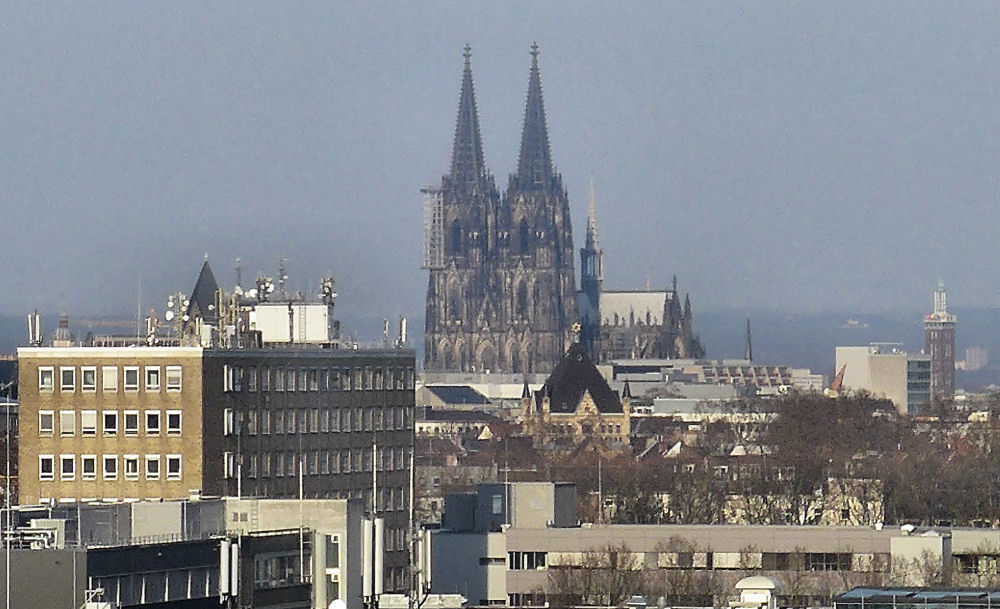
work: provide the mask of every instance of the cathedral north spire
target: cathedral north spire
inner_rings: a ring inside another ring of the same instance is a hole
[[[449,176],[454,186],[472,191],[486,178],[487,174],[480,131],[471,66],[471,47],[467,44],[464,48],[464,68],[453,148],[451,170]]]
[[[521,190],[529,190],[544,187],[554,175],[550,150],[538,63],[539,52],[537,43],[533,43],[531,50],[532,58],[522,134],[522,139],[517,172],[514,179]]]

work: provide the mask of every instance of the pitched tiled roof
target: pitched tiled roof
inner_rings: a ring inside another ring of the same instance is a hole
[[[574,343],[546,381],[541,390],[535,393],[536,407],[540,408],[543,398],[547,394],[550,398],[550,413],[573,413],[588,390],[599,411],[606,414],[623,413],[622,401],[616,392],[612,390],[604,378],[579,343]]]

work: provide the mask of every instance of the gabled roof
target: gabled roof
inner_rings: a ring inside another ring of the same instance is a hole
[[[536,408],[540,406],[545,395],[550,396],[550,413],[575,413],[578,406],[585,393],[589,392],[599,411],[604,414],[623,413],[622,403],[617,393],[611,389],[607,382],[590,359],[585,350],[579,343],[573,343],[562,360],[555,368],[539,392],[535,393]]]
[[[205,260],[191,295],[189,305],[186,313],[192,317],[199,316],[206,320],[214,320],[216,316],[215,308],[217,295],[219,288],[209,263]]]

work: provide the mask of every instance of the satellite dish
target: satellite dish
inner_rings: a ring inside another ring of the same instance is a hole
[[[174,317],[174,312],[171,310],[167,310],[164,315],[166,321],[171,321]]]
[[[347,605],[345,601],[341,599],[335,599],[328,604],[328,609],[347,609]]]
[[[168,299],[167,306],[167,307],[171,308],[174,306],[174,302],[172,298],[170,299]]]
[[[189,315],[186,315],[186,314],[182,316],[182,320],[186,322],[187,321],[189,321]]]
[[[190,302],[189,300],[185,299],[183,302],[183,307],[187,308],[189,306]]]
[[[275,287],[273,283],[269,283],[267,286],[267,292],[269,293],[273,293],[275,289]]]
[[[215,306],[213,304],[209,304],[211,305],[208,305],[208,310],[211,311],[215,310]]]
[[[252,288],[246,292],[246,295],[250,298],[256,298],[258,292],[256,288]]]
[[[234,292],[237,296],[243,295],[243,291],[241,287],[238,285],[234,287]]]

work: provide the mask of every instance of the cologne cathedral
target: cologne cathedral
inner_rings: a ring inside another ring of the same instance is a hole
[[[470,49],[467,45],[450,172],[442,178],[440,186],[424,189],[424,267],[430,270],[426,302],[425,369],[442,371],[550,373],[562,359],[567,348],[577,335],[596,362],[631,354],[637,340],[645,357],[696,357],[700,347],[690,333],[690,309],[673,311],[677,304],[665,302],[655,315],[636,318],[603,327],[601,283],[595,278],[578,293],[574,273],[574,252],[569,202],[561,176],[554,168],[549,144],[538,61],[538,46],[533,44],[517,171],[509,177],[506,190],[502,195],[485,163],[472,75]],[[654,327],[663,331],[668,309],[673,321],[667,336],[652,340],[647,336]],[[596,222],[593,228],[594,243],[588,229],[588,247],[581,251],[586,275],[589,249],[596,252]],[[631,302],[617,303],[618,315],[623,314]],[[677,290],[669,291],[674,302]]]

